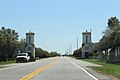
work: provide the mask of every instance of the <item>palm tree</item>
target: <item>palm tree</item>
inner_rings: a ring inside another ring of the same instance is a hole
[[[112,18],[108,19],[108,25],[111,30],[113,30],[115,27],[120,25],[120,24],[119,20],[115,17],[110,17]]]
[[[109,56],[110,61],[115,61],[115,56],[114,58],[115,54],[115,50],[119,48],[117,47],[120,46],[120,41],[119,43],[120,39],[120,24],[119,20],[115,17],[110,17],[112,18],[108,19],[108,26],[104,33],[104,34],[98,45],[100,50],[103,51],[107,51],[108,53],[108,49],[111,49],[108,58]]]
[[[113,36],[114,38],[113,42],[114,46],[120,46],[120,26],[119,26],[115,28],[113,34],[115,35]]]

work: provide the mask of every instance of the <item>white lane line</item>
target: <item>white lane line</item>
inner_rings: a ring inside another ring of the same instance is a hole
[[[77,67],[82,70],[95,80],[99,80],[98,79],[86,70],[83,68],[79,66],[68,58],[67,59]]]

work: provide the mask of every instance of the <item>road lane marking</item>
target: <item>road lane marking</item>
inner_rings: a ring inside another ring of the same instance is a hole
[[[27,80],[31,79],[31,78],[39,73],[44,70],[54,65],[60,58],[57,58],[57,59],[46,65],[42,67],[41,67],[38,69],[23,77],[18,80]]]
[[[83,68],[79,66],[68,58],[67,59],[77,67],[82,70],[95,80],[99,80],[98,79],[86,70]]]

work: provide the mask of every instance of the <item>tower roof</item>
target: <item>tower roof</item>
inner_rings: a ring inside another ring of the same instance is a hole
[[[28,35],[34,35],[36,34],[30,31],[27,33],[25,34]]]
[[[83,34],[91,34],[91,32],[86,32],[88,31],[81,33]]]

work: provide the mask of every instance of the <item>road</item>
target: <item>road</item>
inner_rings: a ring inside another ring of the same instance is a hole
[[[82,60],[77,60],[73,58],[65,57],[55,57],[53,58],[49,58],[38,60],[40,61],[25,63],[17,63],[13,64],[5,65],[5,67],[0,69],[0,80],[113,80],[108,77],[95,72],[87,67],[88,66],[101,66],[99,65],[93,64],[88,62],[80,61]]]

